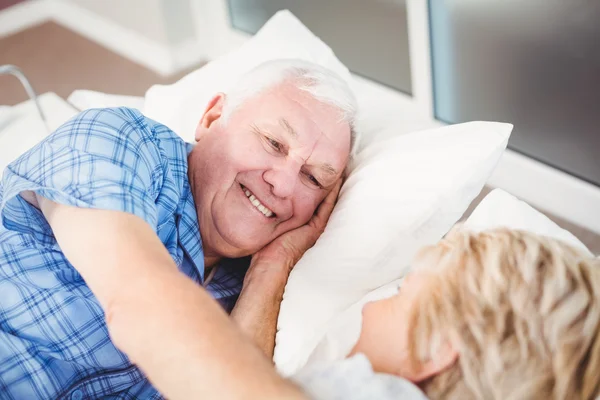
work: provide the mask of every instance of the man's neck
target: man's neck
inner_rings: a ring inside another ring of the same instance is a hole
[[[206,271],[206,269],[210,269],[213,267],[218,263],[221,258],[222,257],[207,255],[205,252],[204,261],[204,265]]]

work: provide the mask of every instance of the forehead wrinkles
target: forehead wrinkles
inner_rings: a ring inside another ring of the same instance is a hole
[[[306,164],[313,168],[318,169],[322,178],[328,180],[341,175],[345,169],[349,156],[349,150],[346,152],[342,150],[340,146],[335,144],[335,143],[326,133],[322,132],[315,143],[309,156],[306,161]],[[335,169],[335,174],[326,172],[330,169]],[[318,154],[314,153],[318,150]]]
[[[302,159],[306,162],[311,157],[321,138],[324,134],[320,128],[316,118],[314,107],[310,107],[310,101],[317,103],[314,99],[303,96],[296,97],[291,95],[287,96],[283,96],[293,103],[299,110],[296,114],[296,118],[292,120],[286,117],[286,120],[297,134],[296,138],[292,138],[292,142],[298,145],[297,151]],[[278,126],[283,132],[286,129],[280,126]],[[289,137],[288,132],[284,132]]]
[[[287,100],[293,107],[290,114],[283,112],[279,115],[273,116],[277,119],[272,122],[291,145],[290,152],[302,158],[304,162],[318,166],[323,163],[332,164],[337,170],[345,168],[341,165],[336,165],[346,162],[350,152],[350,133],[348,127],[348,146],[347,154],[340,154],[347,152],[341,147],[347,147],[332,138],[342,133],[335,131],[344,129],[339,110],[334,106],[322,102],[300,89],[288,84],[283,84],[275,86],[263,94],[263,99],[273,96],[273,100],[277,101],[277,97]],[[297,134],[296,138],[292,137],[281,124],[281,119],[285,119]],[[312,158],[317,150],[321,159],[311,163]]]
[[[323,162],[338,161],[342,158],[346,158],[350,153],[351,140],[350,128],[349,124],[345,123],[340,114],[340,110],[331,105],[319,102],[315,100],[315,107],[310,114],[311,118],[311,122],[315,125],[318,130],[319,134],[316,139],[313,151],[321,145],[328,149],[327,160],[322,160]]]

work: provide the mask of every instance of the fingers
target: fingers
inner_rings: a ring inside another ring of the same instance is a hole
[[[317,210],[316,214],[313,218],[314,223],[321,229],[325,227],[337,201],[338,196],[343,183],[341,178],[336,183],[334,187],[322,202]]]

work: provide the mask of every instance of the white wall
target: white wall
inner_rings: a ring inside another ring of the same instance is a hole
[[[80,35],[101,45],[118,54],[150,69],[161,75],[168,76],[197,65],[207,59],[206,45],[210,31],[205,30],[203,23],[197,24],[198,12],[192,11],[192,0],[31,0],[16,5],[0,12],[0,37],[6,36],[46,21],[51,20],[72,30]]]
[[[193,20],[190,10],[190,0],[64,0],[86,9],[123,27],[132,30],[150,40],[168,46],[180,44],[194,37],[195,33]]]
[[[168,44],[168,41],[165,26],[162,5],[163,0],[66,0],[89,10],[100,16],[108,19],[122,26],[133,30],[147,38],[162,44]]]
[[[168,41],[173,45],[177,45],[189,41],[196,36],[194,23],[195,24],[192,12],[191,0],[162,0],[161,6],[163,11],[163,18],[165,25],[165,30]]]

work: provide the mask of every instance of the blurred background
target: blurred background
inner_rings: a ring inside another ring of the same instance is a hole
[[[600,0],[177,0],[0,0],[0,64],[14,64],[24,72],[38,93],[53,92],[65,99],[77,88],[109,93],[142,96],[151,85],[170,83],[246,41],[279,9],[289,9],[333,50],[354,74],[369,80],[410,103],[415,113],[450,124],[477,119],[507,121],[516,125],[508,148],[521,169],[507,168],[500,181],[516,195],[546,211],[599,253],[600,243],[600,203],[581,214],[581,201],[600,198]],[[0,105],[14,105],[29,99],[17,79],[0,75]]]
[[[0,64],[13,64],[22,69],[38,93],[53,92],[66,99],[75,89],[87,89],[116,94],[141,95],[153,84],[174,82],[190,70],[201,65],[205,60],[193,47],[189,53],[196,53],[195,58],[183,63],[176,63],[176,50],[185,51],[184,47],[190,43],[195,44],[195,28],[191,16],[190,1],[172,0],[69,0],[61,1],[27,0],[0,0]],[[12,105],[25,100],[27,96],[17,80],[0,76],[0,104]],[[148,53],[146,59],[158,58],[156,65],[149,65],[140,54]]]

